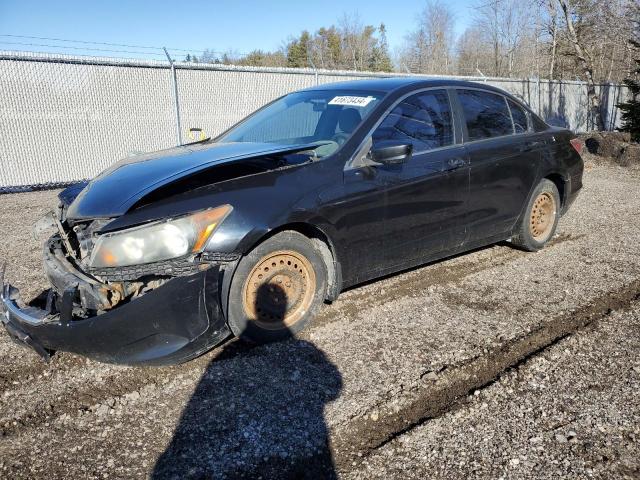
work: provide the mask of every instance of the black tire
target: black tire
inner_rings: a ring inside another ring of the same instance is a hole
[[[551,181],[547,179],[543,179],[538,185],[534,191],[523,214],[516,227],[514,236],[511,239],[511,243],[515,246],[527,251],[537,251],[543,248],[548,241],[554,236],[560,216],[561,204],[560,196],[556,185]],[[542,232],[542,224],[545,228]]]
[[[311,240],[296,231],[283,231],[269,238],[241,259],[231,283],[229,296],[228,315],[228,323],[231,330],[236,336],[254,343],[263,344],[295,336],[307,326],[315,316],[325,298],[327,287],[327,268],[320,253],[314,246]]]

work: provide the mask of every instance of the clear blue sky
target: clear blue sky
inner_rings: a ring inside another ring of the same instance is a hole
[[[335,24],[343,13],[358,13],[363,23],[377,25],[382,22],[386,23],[391,50],[401,45],[407,32],[415,28],[415,17],[424,8],[425,0],[320,0],[272,0],[198,1],[184,2],[160,0],[131,1],[117,0],[110,1],[46,0],[0,0],[0,34],[8,34],[137,45],[164,46],[191,50],[199,54],[206,48],[218,51],[232,50],[242,53],[255,49],[272,50],[277,48],[291,35],[296,35],[304,29],[315,31],[320,27]],[[41,40],[0,37],[0,49],[17,50],[52,51],[110,56],[134,56],[112,52],[101,52],[78,49],[55,49],[39,46],[13,45],[5,42],[16,42],[50,44],[54,42]],[[444,0],[454,10],[456,17],[456,34],[460,33],[469,22],[473,0]],[[56,42],[59,45],[76,46],[80,45]],[[95,48],[118,48],[95,45]],[[182,53],[175,52],[176,58]]]

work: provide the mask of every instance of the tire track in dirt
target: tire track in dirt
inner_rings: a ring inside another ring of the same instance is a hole
[[[390,402],[380,402],[370,409],[366,415],[351,417],[348,424],[340,426],[332,438],[333,454],[339,468],[343,471],[349,471],[371,452],[394,438],[426,420],[442,414],[456,407],[470,392],[490,383],[505,371],[516,366],[530,356],[568,334],[599,318],[611,308],[619,308],[632,301],[640,290],[640,281],[613,293],[609,293],[590,300],[588,304],[571,313],[561,315],[528,334],[513,339],[495,350],[469,359],[463,362],[450,364],[446,369],[438,372],[438,378],[435,382],[425,375],[424,384],[410,390],[401,391],[399,395],[406,397],[405,407],[399,410]],[[53,410],[44,416],[31,420],[24,425],[19,424],[8,430],[6,440],[11,444],[13,435],[17,433],[23,437],[37,438],[42,427],[50,424],[66,412]],[[253,353],[241,343],[229,343],[220,356],[221,360],[242,356],[248,357]],[[172,382],[175,374],[185,375],[183,369],[166,369]],[[268,458],[264,468],[273,467],[277,459]],[[189,377],[178,381],[196,384],[198,379]],[[85,412],[69,411],[70,416],[83,417]],[[95,412],[91,411],[87,421],[92,422],[96,419]],[[162,391],[149,392],[152,397],[160,397]],[[160,388],[161,383],[149,382],[153,389]],[[96,399],[90,396],[85,406]],[[118,394],[126,395],[127,386]],[[116,391],[118,385],[112,385],[112,394]],[[173,388],[167,388],[164,393],[173,392]]]
[[[49,364],[40,360],[41,369],[36,370],[30,365],[21,371],[28,376],[16,376],[16,380],[3,379],[5,385],[15,388],[4,390],[0,399],[0,436],[14,435],[24,428],[36,427],[58,416],[86,410],[109,399],[116,399],[148,387],[156,388],[165,384],[177,375],[189,375],[196,381],[211,362],[227,360],[250,351],[254,346],[239,342],[229,341],[212,351],[185,364],[162,367],[129,367],[100,363],[66,352],[59,356],[54,356]],[[22,398],[21,404],[23,411],[16,414],[13,399],[18,396]]]
[[[369,282],[342,293],[338,300],[322,310],[309,329],[309,333],[315,328],[328,325],[345,317],[353,316],[364,309],[380,305],[409,296],[416,296],[436,286],[455,284],[469,276],[497,266],[506,265],[527,253],[509,246],[505,243],[492,245],[414,268],[404,272]],[[578,240],[585,236],[581,234],[575,235],[564,233],[556,236],[545,248],[552,248],[561,244]]]
[[[526,335],[514,339],[494,350],[456,365],[450,365],[435,378],[425,376],[424,382],[416,388],[403,393],[403,408],[398,408],[397,397],[392,405],[381,404],[371,408],[365,415],[353,419],[344,431],[336,433],[332,445],[332,452],[338,468],[344,472],[358,466],[366,456],[395,438],[428,420],[440,416],[456,407],[461,401],[474,391],[488,386],[508,370],[516,368],[528,359],[556,343],[560,340],[577,332],[608,315],[614,310],[627,308],[640,298],[640,280],[636,280],[622,289],[607,293],[591,300],[588,304],[567,315],[562,315],[549,321]]]

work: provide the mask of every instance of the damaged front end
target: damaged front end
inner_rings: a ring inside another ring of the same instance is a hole
[[[108,260],[120,254],[113,246],[101,248],[104,259],[96,260],[96,239],[108,237],[99,233],[110,220],[101,219],[70,224],[64,218],[65,208],[61,207],[49,217],[49,222],[38,226],[39,231],[53,226],[57,231],[44,245],[43,254],[44,268],[51,287],[29,305],[22,303],[17,289],[4,282],[4,273],[0,274],[0,319],[13,339],[30,347],[47,360],[56,350],[69,351],[105,362],[127,364],[164,364],[179,363],[195,357],[223,341],[229,334],[221,309],[220,288],[225,270],[234,267],[238,257],[231,255],[217,255],[202,251],[200,247],[180,257],[128,265],[108,265]]]
[[[117,162],[93,179],[68,188],[59,194],[60,204],[58,210],[35,228],[42,233],[53,228],[53,234],[44,245],[43,263],[51,288],[28,306],[20,300],[18,290],[0,280],[0,319],[14,339],[33,348],[46,359],[56,350],[69,351],[110,363],[137,364],[166,364],[187,361],[212,348],[230,335],[221,306],[226,305],[231,275],[240,259],[239,243],[250,226],[238,211],[233,220],[225,220],[233,211],[233,206],[224,202],[239,201],[240,190],[220,194],[236,180],[258,178],[263,174],[290,171],[316,160],[318,151],[327,147],[327,142],[284,145],[261,143],[227,143],[207,142],[131,157]]]

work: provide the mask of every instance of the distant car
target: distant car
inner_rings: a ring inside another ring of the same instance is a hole
[[[215,139],[122,160],[91,181],[62,191],[58,208],[48,221],[59,230],[44,245],[44,265],[52,287],[37,307],[23,305],[16,289],[2,281],[2,320],[10,335],[47,358],[56,350],[74,352],[103,361],[130,364],[166,364],[187,361],[214,347],[232,334],[260,344],[293,336],[309,324],[324,301],[333,301],[345,287],[506,239],[528,252],[542,248],[553,237],[559,218],[574,200],[582,185],[583,164],[576,139],[569,130],[550,127],[512,95],[487,85],[460,81],[398,78],[367,80],[319,86],[279,97]]]

